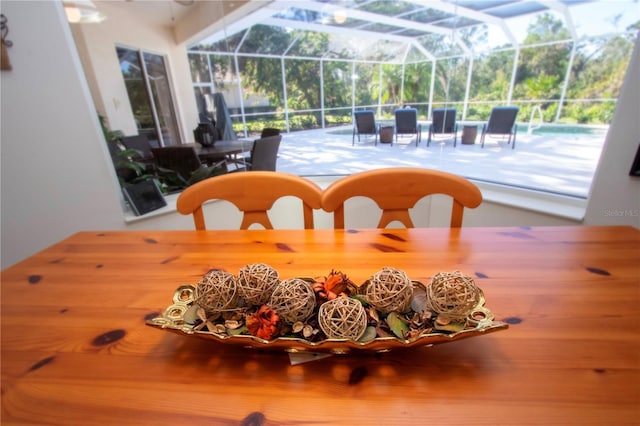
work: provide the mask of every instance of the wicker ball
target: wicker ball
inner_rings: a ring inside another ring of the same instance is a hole
[[[260,263],[246,265],[240,269],[237,279],[237,289],[240,296],[249,303],[253,305],[263,305],[268,301],[275,287],[279,282],[279,275],[277,271],[268,265]]]
[[[481,295],[481,291],[476,285],[472,277],[466,275],[459,271],[441,272],[435,274],[427,287],[427,296],[428,302],[431,307],[436,313],[446,315],[452,318],[464,318],[468,316],[479,303]]]
[[[385,267],[371,277],[364,289],[364,295],[368,303],[375,307],[379,311],[383,313],[396,312],[404,312],[408,310],[410,306],[413,290],[411,281],[404,271],[389,267]]]
[[[319,309],[318,316],[319,326],[328,338],[335,339],[346,339],[357,340],[362,336],[366,329],[367,323],[367,315],[365,309],[359,301],[349,297],[342,296],[322,304]]]
[[[237,289],[236,288],[236,281],[234,275],[222,270],[211,270],[201,278],[196,287],[194,297],[195,303],[202,308],[209,314],[220,312],[233,307],[236,300]]]
[[[270,299],[268,305],[277,312],[281,319],[292,324],[298,321],[303,322],[309,318],[313,312],[316,303],[315,294],[310,284],[301,279],[294,278],[282,281],[276,285]]]

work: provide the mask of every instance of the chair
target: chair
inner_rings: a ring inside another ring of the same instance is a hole
[[[354,112],[354,126],[352,140],[352,147],[355,143],[356,134],[360,143],[360,135],[373,135],[375,138],[375,146],[378,142],[379,127],[376,122],[374,112],[370,110],[363,110]]]
[[[281,134],[281,133],[280,129],[274,128],[270,128],[266,127],[268,128],[263,128],[261,134],[261,138],[263,138],[271,136],[276,136]]]
[[[245,169],[251,171],[275,171],[276,169],[277,156],[282,137],[280,134],[275,136],[264,137],[255,141],[252,148],[250,156],[248,159],[244,160]],[[237,161],[242,162],[242,160],[238,160]]]
[[[324,190],[322,198],[322,208],[328,212],[334,212],[334,229],[344,229],[344,202],[350,198],[358,196],[367,197],[375,201],[379,208],[383,210],[377,228],[384,228],[393,221],[400,221],[405,227],[410,228],[414,226],[408,211],[423,197],[434,194],[444,194],[453,197],[453,203],[450,227],[461,227],[464,207],[475,208],[482,202],[482,195],[478,187],[465,178],[445,172],[427,169],[415,168],[388,168],[365,171],[353,174],[335,181]]]
[[[453,144],[456,148],[458,126],[456,120],[457,109],[453,108],[437,108],[432,110],[432,122],[429,127],[427,146],[428,147],[434,135],[438,134],[447,135],[453,135]]]
[[[134,159],[137,161],[151,163],[155,160],[152,152],[152,148],[146,135],[135,135],[133,136],[127,136],[123,137],[122,142],[124,146],[128,149],[136,150],[140,154]]]
[[[511,144],[512,138],[513,137],[512,149],[515,149],[516,135],[517,130],[516,119],[519,111],[519,107],[493,107],[490,114],[489,121],[483,125],[481,136],[481,147],[484,148],[485,135],[508,135],[508,144]]]
[[[202,165],[197,154],[192,146],[168,146],[170,147],[152,148],[151,150],[157,166],[163,168],[173,170],[187,182],[190,178],[192,173]]]
[[[277,199],[286,196],[294,196],[302,200],[303,206],[304,229],[314,229],[313,209],[320,209],[322,190],[314,183],[302,177],[292,174],[270,171],[257,171],[245,173],[232,173],[218,176],[201,181],[185,189],[179,196],[176,204],[178,212],[185,215],[193,214],[196,230],[206,230],[202,207],[203,203],[209,200],[218,199],[226,200],[232,203],[243,212],[243,218],[240,228],[247,229],[251,224],[258,223],[268,229],[273,229],[267,213]]]
[[[417,116],[417,109],[413,108],[403,108],[395,110],[395,134],[396,143],[400,134],[408,134],[415,135],[416,139],[416,146],[421,142],[421,124],[418,123]]]

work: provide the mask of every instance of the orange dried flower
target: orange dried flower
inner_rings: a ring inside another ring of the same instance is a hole
[[[247,328],[250,334],[257,337],[267,340],[270,340],[278,336],[281,326],[281,321],[279,315],[267,305],[262,305],[255,314],[247,317],[246,322]]]
[[[345,274],[339,271],[332,270],[330,274],[326,277],[324,277],[324,281],[317,280],[312,286],[318,297],[322,300],[332,300],[341,295],[351,296],[350,286],[354,285]]]

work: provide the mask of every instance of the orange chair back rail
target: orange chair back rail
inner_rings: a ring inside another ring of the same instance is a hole
[[[378,206],[382,211],[382,215],[377,227],[384,228],[393,221],[398,221],[408,228],[414,227],[408,211],[421,199],[426,196],[436,194],[444,194],[453,197],[453,203],[450,227],[461,227],[464,207],[473,208],[479,206],[482,201],[482,195],[478,187],[468,180],[460,176],[440,171],[416,168],[387,168],[360,172],[337,180],[324,190],[322,197],[322,208],[328,212],[334,212],[334,228],[339,229],[344,228],[344,202],[353,197],[360,196],[367,197],[375,201]]]
[[[202,206],[206,201],[217,199],[226,200],[234,204],[244,214],[240,229],[246,229],[254,223],[260,224],[267,229],[274,229],[267,212],[279,198],[286,196],[294,196],[300,199],[303,204],[304,229],[314,229],[313,209],[321,209],[321,198],[322,190],[314,183],[302,177],[286,173],[271,171],[252,171],[227,174],[210,178],[197,183],[185,189],[178,197],[176,207],[181,214],[193,214],[196,230],[205,230],[206,228]]]

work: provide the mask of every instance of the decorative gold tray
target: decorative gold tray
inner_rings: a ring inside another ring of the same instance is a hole
[[[468,317],[464,330],[452,332],[446,332],[435,330],[423,333],[409,340],[396,337],[378,337],[365,341],[356,341],[344,339],[326,339],[315,342],[296,337],[280,337],[270,340],[265,340],[248,334],[231,335],[224,333],[199,329],[185,320],[185,314],[194,303],[194,285],[184,285],[177,288],[174,294],[172,305],[168,306],[160,316],[146,321],[147,325],[179,334],[231,345],[236,345],[250,349],[285,351],[290,353],[309,352],[317,352],[337,354],[345,354],[358,351],[381,352],[387,352],[391,350],[433,345],[446,343],[507,329],[509,324],[494,320],[494,315],[484,306],[485,300],[482,293],[478,305]],[[425,287],[422,283],[414,281],[414,286]]]

